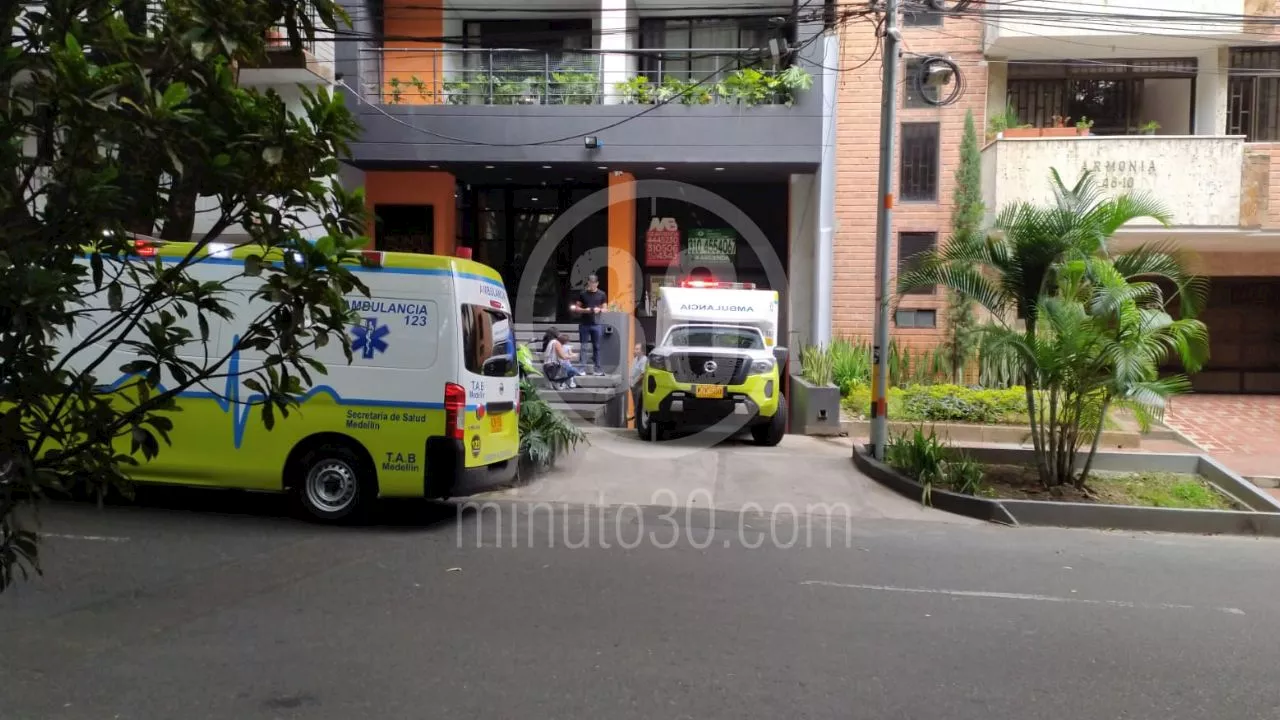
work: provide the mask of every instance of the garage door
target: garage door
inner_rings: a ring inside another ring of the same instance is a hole
[[[1280,393],[1280,278],[1212,278],[1210,300],[1202,317],[1209,329],[1211,357],[1205,369],[1193,378],[1193,386],[1200,392],[1249,393]]]

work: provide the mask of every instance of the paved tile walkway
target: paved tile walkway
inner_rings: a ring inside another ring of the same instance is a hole
[[[1242,475],[1270,477],[1280,476],[1280,396],[1210,395],[1190,395],[1174,399],[1165,418],[1166,424],[1182,433],[1227,467]]]

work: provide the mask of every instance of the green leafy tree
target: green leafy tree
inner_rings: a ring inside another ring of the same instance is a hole
[[[40,568],[34,511],[37,499],[52,491],[125,489],[128,467],[157,455],[168,437],[179,393],[227,376],[231,353],[253,350],[261,364],[240,369],[247,385],[266,398],[258,409],[267,428],[289,412],[321,367],[309,353],[337,341],[350,359],[345,293],[365,290],[350,270],[363,239],[364,205],[361,194],[346,192],[332,177],[358,127],[340,98],[324,90],[303,92],[302,112],[291,112],[279,93],[239,86],[237,69],[263,61],[268,28],[282,24],[294,48],[315,35],[313,16],[332,29],[343,16],[331,0],[51,0],[43,4],[6,3],[4,55],[0,57],[0,153],[0,269],[0,591]],[[244,236],[253,250],[237,277],[223,281],[199,280],[192,271],[228,231]],[[232,317],[229,284],[252,283],[260,315],[236,318],[240,341],[226,356],[208,346],[210,320]],[[136,234],[192,240],[198,199],[209,226],[184,256],[168,262],[131,262]],[[133,378],[109,395],[97,389],[123,375]],[[123,347],[134,359],[112,368],[108,358]]]
[[[992,232],[984,236],[956,236],[936,252],[929,254],[916,270],[899,277],[899,291],[938,284],[971,299],[991,313],[996,325],[983,330],[994,335],[996,345],[1012,349],[1021,366],[1037,469],[1045,486],[1085,482],[1087,472],[1073,478],[1073,462],[1083,442],[1096,441],[1108,408],[1118,403],[1137,409],[1143,418],[1159,417],[1166,397],[1185,389],[1185,378],[1160,378],[1160,363],[1174,354],[1189,372],[1198,369],[1207,355],[1207,331],[1195,317],[1207,295],[1207,282],[1190,274],[1178,254],[1160,245],[1120,254],[1111,254],[1107,243],[1118,229],[1137,218],[1151,218],[1167,225],[1168,215],[1157,201],[1137,194],[1106,197],[1089,172],[1072,187],[1065,186],[1056,170],[1051,174],[1055,201],[1046,207],[1024,202],[1006,207],[998,214]]]
[[[952,214],[952,235],[976,238],[981,231],[984,213],[981,183],[981,158],[973,111],[967,111],[960,149],[960,161],[955,174],[955,184]],[[946,348],[948,361],[957,384],[963,384],[965,368],[981,340],[974,310],[974,302],[962,293],[948,291]]]

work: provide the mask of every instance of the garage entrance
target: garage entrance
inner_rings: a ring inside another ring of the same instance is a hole
[[[1214,393],[1280,394],[1280,277],[1212,277],[1209,302],[1202,316],[1210,335],[1210,359],[1205,369],[1191,378],[1196,392]]]

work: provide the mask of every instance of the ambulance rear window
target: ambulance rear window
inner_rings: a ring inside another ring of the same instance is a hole
[[[711,326],[686,326],[674,328],[671,332],[669,344],[678,347],[720,348],[724,349],[755,350],[764,348],[764,339],[759,331],[751,328]]]
[[[461,308],[461,325],[463,333],[463,352],[466,369],[472,373],[492,377],[514,377],[517,373],[516,351],[511,317],[506,313],[481,305],[463,304]]]

